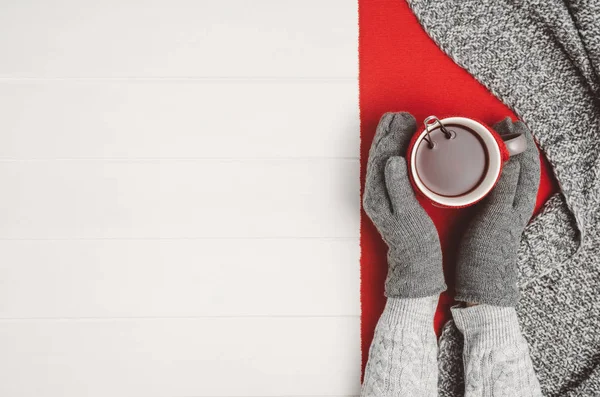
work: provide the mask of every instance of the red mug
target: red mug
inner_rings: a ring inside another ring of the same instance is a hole
[[[484,198],[494,187],[501,174],[503,165],[511,156],[524,152],[527,147],[526,138],[520,134],[513,134],[501,136],[491,128],[480,122],[466,117],[451,117],[440,120],[433,115],[424,120],[425,129],[413,136],[408,151],[407,159],[412,183],[417,193],[426,197],[435,205],[450,208],[460,208],[472,205]]]

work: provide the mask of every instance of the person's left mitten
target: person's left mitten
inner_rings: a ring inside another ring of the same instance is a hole
[[[414,117],[408,113],[386,113],[380,120],[369,154],[363,203],[365,211],[376,227],[389,248],[388,253],[388,273],[385,285],[385,293],[387,297],[402,298],[417,298],[437,295],[446,289],[442,267],[442,254],[438,234],[432,221],[418,202],[410,182],[405,155],[411,138],[416,131],[417,126]]]
[[[518,250],[522,234],[534,211],[540,178],[540,163],[539,154],[532,135],[527,126],[521,121],[513,122],[509,117],[494,125],[494,129],[501,135],[520,133],[527,138],[527,149],[522,153],[511,157],[505,166],[496,186],[484,200],[477,205],[477,212],[463,236],[457,258],[456,275],[456,300],[464,302],[502,306],[516,306],[519,298],[519,290],[517,284],[518,270],[517,266]]]

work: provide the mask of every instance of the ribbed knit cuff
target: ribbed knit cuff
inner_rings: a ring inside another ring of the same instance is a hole
[[[388,298],[384,311],[380,319],[390,324],[399,324],[397,325],[404,328],[413,327],[420,327],[424,326],[429,327],[433,330],[433,319],[438,302],[439,295],[420,298]]]
[[[457,306],[450,308],[457,327],[463,334],[468,345],[476,345],[480,348],[489,349],[501,346],[517,344],[523,342],[515,309],[511,307],[506,307],[490,306],[484,304],[466,308],[462,308]]]
[[[475,288],[470,289],[462,287],[457,287],[455,294],[455,301],[468,302],[489,305],[493,307],[497,306],[508,307],[515,307],[518,302],[520,294],[515,281],[515,285],[506,285],[504,289],[500,291],[494,284],[494,287],[487,287],[485,282],[478,280],[479,284],[478,288],[474,289]]]

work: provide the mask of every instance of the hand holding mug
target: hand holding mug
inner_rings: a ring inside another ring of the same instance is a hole
[[[464,302],[479,303],[500,306],[515,306],[518,300],[517,275],[517,254],[522,234],[534,210],[540,178],[540,166],[539,155],[533,137],[524,123],[520,121],[513,122],[508,118],[494,125],[495,130],[503,137],[519,134],[527,140],[527,147],[525,151],[511,157],[504,167],[502,174],[496,186],[487,197],[477,204],[477,212],[462,239],[458,255],[455,299]]]
[[[385,286],[386,297],[412,298],[434,296],[446,289],[442,268],[442,254],[438,235],[434,224],[419,203],[409,180],[407,162],[405,156],[409,143],[417,128],[415,118],[408,113],[385,113],[380,121],[369,154],[363,203],[366,213],[373,222],[388,246],[388,273]]]

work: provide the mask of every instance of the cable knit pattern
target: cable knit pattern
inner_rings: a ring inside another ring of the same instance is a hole
[[[443,373],[448,365],[464,367],[464,385],[452,393],[463,394],[467,397],[537,397],[542,396],[529,354],[528,346],[520,331],[515,308],[480,305],[468,308],[452,308],[453,319],[464,338],[460,338],[458,333],[453,336],[444,335],[442,344],[454,339],[455,344],[464,344],[462,361],[456,360],[452,363],[440,356],[439,371]],[[389,298],[376,328],[365,373],[361,396],[386,396],[433,397],[438,395],[437,341],[432,326],[437,297],[426,297],[413,299]],[[439,386],[440,395],[445,396],[448,389],[442,383],[448,379],[442,375]],[[451,386],[458,386],[459,382],[451,382]]]
[[[520,332],[517,316],[514,308],[481,305],[468,308],[452,308],[452,313],[457,326],[464,336],[464,348],[463,352],[465,385],[464,397],[535,397],[542,396],[529,354],[528,347]]]
[[[437,395],[437,343],[436,336],[433,330],[433,318],[438,296],[410,299],[389,298],[383,313],[378,322],[370,349],[361,396],[395,396],[428,397]]]

